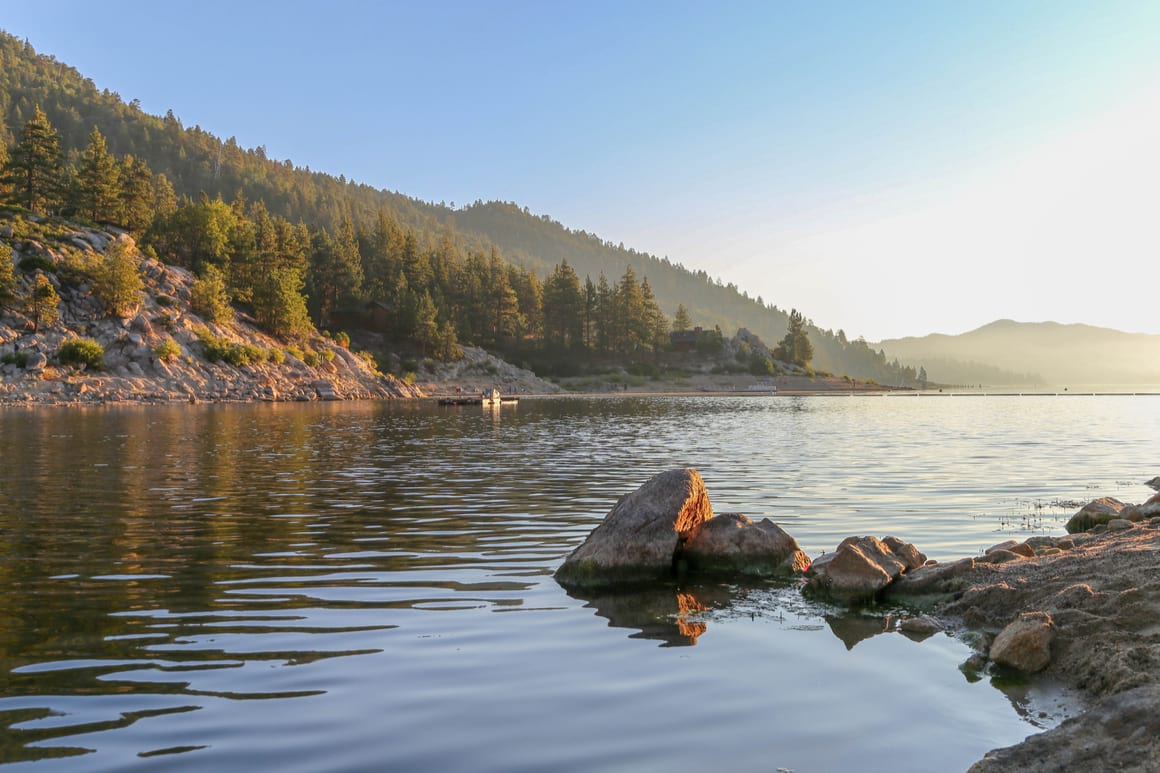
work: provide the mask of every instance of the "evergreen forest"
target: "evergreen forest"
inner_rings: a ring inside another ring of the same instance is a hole
[[[271,333],[290,338],[319,330],[372,330],[397,349],[439,359],[456,359],[463,345],[476,345],[523,362],[548,375],[569,375],[589,362],[639,363],[671,347],[670,331],[702,328],[709,347],[726,332],[744,328],[768,341],[781,341],[774,355],[788,362],[891,385],[915,385],[920,375],[841,331],[821,330],[799,311],[787,312],[720,279],[566,226],[510,202],[480,201],[460,207],[428,202],[267,157],[264,147],[241,148],[233,137],[223,140],[173,115],[153,116],[21,40],[0,31],[0,198],[9,206],[40,216],[68,218],[123,229],[164,262],[189,268],[197,273],[203,314],[233,304],[248,311]]]

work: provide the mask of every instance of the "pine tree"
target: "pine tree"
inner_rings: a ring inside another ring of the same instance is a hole
[[[691,319],[687,309],[683,304],[679,304],[675,315],[672,327],[676,331],[683,331],[691,329],[692,325]]]
[[[642,314],[640,322],[642,341],[651,346],[656,352],[667,344],[669,328],[668,321],[657,301],[649,283],[647,277],[642,280],[640,287],[642,299]]]
[[[255,316],[261,326],[275,335],[286,337],[301,337],[315,331],[306,306],[306,300],[302,293],[304,282],[300,273],[293,268],[284,267],[275,269],[262,277],[253,292],[253,304]]]
[[[0,303],[10,300],[14,297],[16,281],[13,260],[13,253],[11,248],[8,244],[0,243]]]
[[[106,141],[98,128],[94,126],[90,134],[89,143],[81,157],[75,180],[76,200],[81,215],[92,221],[102,221],[119,220],[117,211],[119,203],[119,184],[118,164],[107,148]]]
[[[53,326],[59,318],[59,311],[58,307],[60,299],[54,287],[45,274],[38,273],[34,281],[34,285],[25,302],[25,313],[32,318],[34,333],[40,331],[41,325]]]
[[[772,353],[779,360],[803,367],[807,367],[813,358],[813,348],[806,331],[806,324],[803,315],[795,309],[792,309],[788,321],[788,331]]]
[[[611,342],[614,325],[615,308],[613,291],[603,271],[599,275],[597,286],[597,299],[595,319],[596,323],[596,338],[597,348],[601,351],[608,351],[611,347]]]
[[[596,322],[596,315],[598,308],[598,293],[597,288],[590,276],[586,276],[584,290],[584,321],[583,332],[585,348],[589,349],[593,348],[593,339]]]
[[[227,322],[233,319],[233,310],[230,303],[224,274],[214,265],[208,264],[204,267],[202,275],[190,288],[190,304],[193,311],[206,320],[219,323]]]
[[[60,204],[62,166],[61,159],[59,136],[41,109],[37,106],[33,117],[25,124],[18,142],[3,169],[2,181],[12,187],[11,197],[17,204],[39,214],[45,214]]]
[[[0,116],[0,201],[7,200],[10,188],[5,172],[5,168],[8,164],[9,158],[7,131],[3,121],[2,116]]]
[[[644,298],[634,270],[629,265],[617,285],[614,295],[615,310],[612,327],[612,346],[615,351],[631,352],[648,342],[648,328]]]
[[[582,345],[585,306],[584,295],[578,276],[566,260],[556,265],[552,275],[545,281],[543,297],[544,333],[545,342],[568,348],[576,348]]]
[[[425,356],[429,348],[433,347],[438,343],[439,329],[436,305],[428,292],[424,291],[418,300],[416,308],[414,338],[419,347]]]
[[[154,214],[154,181],[152,172],[144,161],[127,154],[118,166],[118,201],[116,221],[134,234],[143,234],[152,222]]]
[[[334,238],[324,229],[315,233],[310,258],[310,267],[308,278],[311,299],[321,324],[328,325],[334,310],[355,304],[361,297],[363,278],[362,263],[353,225],[349,219],[344,219]]]
[[[112,314],[122,318],[129,316],[140,303],[142,290],[144,286],[138,268],[139,261],[132,253],[131,244],[128,239],[118,239],[110,243],[104,258],[95,271],[92,278],[92,287],[95,295],[101,299]]]

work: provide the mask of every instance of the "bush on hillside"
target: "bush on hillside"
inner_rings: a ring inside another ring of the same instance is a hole
[[[103,365],[104,349],[97,341],[85,338],[68,339],[62,344],[58,353],[58,357],[61,363],[67,365],[75,365],[97,370]]]

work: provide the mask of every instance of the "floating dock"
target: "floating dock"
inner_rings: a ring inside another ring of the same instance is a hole
[[[438,399],[438,404],[442,406],[472,406],[504,404],[513,404],[518,403],[519,398],[515,396],[505,396],[497,399],[490,399],[486,401],[482,398],[478,397],[447,397]]]

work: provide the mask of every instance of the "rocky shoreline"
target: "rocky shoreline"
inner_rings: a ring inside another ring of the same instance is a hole
[[[1096,770],[1154,771],[1160,769],[1160,516],[1135,521],[1120,520],[1049,542],[1050,537],[1033,538],[1034,555],[1010,558],[1003,546],[980,559],[967,558],[944,569],[943,585],[929,609],[954,628],[979,634],[980,657],[987,653],[993,662],[1002,633],[1035,617],[1020,657],[1033,657],[1025,669],[1070,686],[1093,703],[1087,712],[1013,747],[991,751],[970,772]],[[888,598],[902,600],[917,590],[922,596],[937,588],[907,587],[905,581]]]
[[[353,352],[333,339],[316,333],[287,342],[268,335],[246,314],[234,310],[231,321],[219,323],[202,318],[191,307],[191,290],[196,280],[192,272],[140,254],[130,237],[83,227],[47,234],[43,239],[14,239],[11,226],[5,226],[0,238],[10,241],[16,276],[8,298],[0,298],[0,404],[62,405],[120,403],[295,401],[420,397],[422,390],[393,376],[380,374],[371,358]],[[123,241],[136,260],[142,287],[129,307],[114,315],[77,267],[99,263],[114,241]],[[83,340],[100,350],[100,364],[65,362],[62,346]],[[41,319],[28,302],[36,287],[49,287],[55,300]]]
[[[969,772],[1105,770],[1160,771],[1160,494],[1137,506],[1101,499],[1082,508],[1068,526],[1076,532],[1060,537],[1040,536],[997,544],[981,555],[947,563],[928,561],[914,546],[893,537],[851,537],[806,567],[795,540],[769,521],[754,523],[742,515],[714,515],[700,474],[688,469],[663,472],[623,498],[557,570],[556,579],[571,593],[613,596],[618,588],[658,587],[686,573],[705,571],[738,579],[780,576],[800,578],[803,592],[848,605],[884,604],[908,610],[886,627],[912,635],[952,631],[977,651],[961,668],[978,676],[1014,674],[1068,686],[1089,703],[1085,712],[1014,746],[990,751]]]

